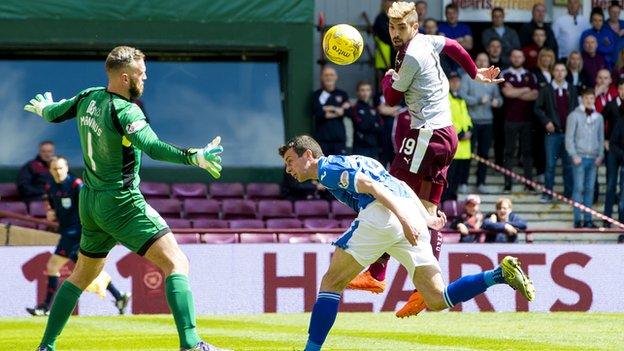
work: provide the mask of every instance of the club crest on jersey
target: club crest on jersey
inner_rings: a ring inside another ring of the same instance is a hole
[[[126,126],[126,131],[128,134],[132,134],[140,130],[146,126],[147,124],[146,120],[142,119],[140,120],[138,120],[131,123]]]
[[[339,182],[338,186],[344,189],[346,189],[349,185],[349,174],[346,170],[341,173]]]
[[[62,204],[63,208],[68,209],[71,207],[72,203],[71,198],[61,198],[61,206]]]
[[[343,99],[342,96],[336,96],[335,98],[338,103],[341,103]]]

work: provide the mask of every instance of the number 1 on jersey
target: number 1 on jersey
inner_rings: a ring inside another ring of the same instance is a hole
[[[95,161],[93,157],[92,136],[92,132],[88,132],[87,137],[87,154],[89,159],[91,163],[91,167],[93,171],[96,171],[96,165]]]

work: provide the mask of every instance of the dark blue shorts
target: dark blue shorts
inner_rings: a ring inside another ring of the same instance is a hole
[[[58,243],[56,248],[54,254],[64,257],[68,258],[76,263],[80,245],[80,236],[72,237],[74,236],[62,236]]]

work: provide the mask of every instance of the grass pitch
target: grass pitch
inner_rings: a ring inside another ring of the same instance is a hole
[[[624,350],[624,314],[575,313],[427,313],[401,321],[389,313],[374,314],[366,313],[341,313],[325,345],[324,350],[390,350],[394,351],[431,350]],[[144,315],[138,316],[104,317],[72,317],[58,343],[58,351],[81,350],[160,350],[167,351],[178,350],[177,334],[171,317],[164,315]],[[302,350],[305,344],[309,314],[265,314],[261,315],[200,317],[197,323],[201,335],[208,341],[218,346],[238,350]],[[46,318],[0,318],[0,350],[35,350],[42,334]]]

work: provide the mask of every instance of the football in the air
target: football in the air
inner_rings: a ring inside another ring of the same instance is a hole
[[[339,24],[331,27],[325,34],[323,38],[323,49],[326,56],[331,62],[340,65],[347,65],[356,61],[362,53],[364,44],[363,39],[359,31],[355,28],[347,24]]]

